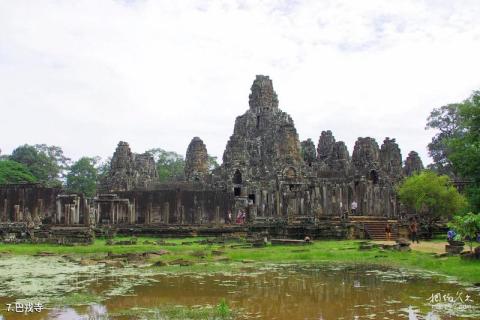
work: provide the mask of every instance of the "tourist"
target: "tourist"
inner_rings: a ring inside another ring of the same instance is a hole
[[[416,220],[415,218],[410,221],[412,221],[409,227],[410,232],[411,236],[412,243],[416,241],[418,244],[419,242],[417,234],[418,230],[418,225]]]
[[[385,229],[386,236],[386,240],[389,241],[391,241],[391,234],[392,230],[390,224],[387,222]]]
[[[351,213],[352,215],[356,215],[356,211],[358,206],[357,202],[354,200],[351,204]]]
[[[227,224],[231,224],[232,222],[232,213],[230,209],[227,211],[227,220],[226,222]]]
[[[242,214],[242,212],[239,208],[236,219],[236,224],[241,224]]]
[[[447,233],[447,240],[448,242],[453,241],[456,236],[456,232],[453,230],[449,230]]]
[[[245,211],[242,211],[241,216],[241,223],[244,224],[246,220],[246,215]]]

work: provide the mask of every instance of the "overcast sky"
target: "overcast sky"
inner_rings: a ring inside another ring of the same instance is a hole
[[[192,137],[199,136],[204,140],[210,153],[221,158],[228,139],[233,132],[234,119],[248,110],[248,94],[256,74],[270,75],[279,98],[281,109],[292,116],[301,140],[312,138],[316,144],[322,130],[332,130],[337,140],[345,141],[351,154],[356,137],[374,136],[380,145],[385,137],[396,137],[404,159],[410,150],[418,151],[426,164],[430,162],[426,146],[435,132],[423,128],[432,108],[466,99],[474,89],[480,89],[480,0],[413,0],[211,1],[42,1],[0,0],[0,144],[3,154],[9,154],[18,145],[43,143],[61,146],[73,160],[83,156],[111,156],[119,140],[128,141],[134,153],[157,147],[184,154]]]

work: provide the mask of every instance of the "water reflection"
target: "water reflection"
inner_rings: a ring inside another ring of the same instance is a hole
[[[206,274],[158,274],[138,283],[135,276],[98,278],[87,286],[87,291],[91,294],[106,297],[104,303],[75,308],[53,310],[41,319],[97,319],[107,315],[109,319],[128,319],[119,316],[119,312],[136,308],[154,308],[167,305],[199,306],[216,305],[224,297],[233,309],[241,311],[240,319],[276,319],[280,320],[313,319],[420,319],[439,320],[463,319],[468,315],[478,314],[480,297],[478,290],[470,292],[474,302],[469,310],[455,310],[454,315],[441,309],[439,313],[427,300],[433,293],[450,294],[467,289],[456,284],[442,282],[428,274],[411,274],[395,270],[366,267],[338,266],[318,266],[277,265],[265,267],[252,267],[238,273]],[[127,291],[117,290],[119,286],[123,287],[127,280],[136,285],[130,286]],[[111,292],[124,292],[117,296]]]

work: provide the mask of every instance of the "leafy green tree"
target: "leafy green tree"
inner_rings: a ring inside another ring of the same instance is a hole
[[[160,181],[163,182],[178,180],[184,178],[184,173],[185,161],[183,157],[179,154],[175,152],[170,151],[166,151],[160,148],[154,148],[146,151],[153,156],[155,160]]]
[[[0,160],[0,184],[12,183],[31,182],[36,182],[37,180],[28,169],[25,165],[21,164],[12,160]]]
[[[469,241],[470,250],[473,251],[473,241],[475,241],[478,234],[480,234],[480,214],[475,214],[470,212],[464,215],[456,215],[448,225],[449,227],[453,229],[463,238],[467,238]]]
[[[78,193],[82,193],[88,197],[91,197],[95,195],[97,186],[97,180],[98,172],[95,166],[97,161],[98,160],[94,158],[82,157],[71,166],[69,171],[66,177],[66,189],[70,192]]]
[[[445,175],[438,175],[431,170],[426,170],[407,178],[399,185],[397,190],[400,201],[415,213],[420,214],[430,223],[441,217],[455,214],[466,208],[467,203],[465,199],[452,184],[450,178]]]
[[[15,149],[9,159],[21,163],[26,166],[33,175],[41,182],[49,186],[61,186],[62,182],[59,180],[63,176],[63,172],[67,167],[69,159],[63,156],[63,152],[60,147],[53,146],[39,145],[34,146],[26,144]]]
[[[458,109],[460,128],[461,134],[451,137],[447,140],[447,144],[449,151],[448,158],[457,172],[465,179],[472,182],[466,191],[472,209],[476,211],[480,211],[480,91],[475,91],[471,97],[459,105]]]
[[[215,156],[208,155],[208,167],[210,171],[211,171],[218,168],[219,167],[218,158]]]
[[[448,139],[459,136],[462,134],[459,111],[461,104],[450,104],[433,110],[427,120],[426,129],[433,129],[438,130],[438,133],[433,137],[431,142],[428,145],[429,154],[433,160],[433,164],[429,165],[429,168],[440,174],[446,174],[450,176],[455,176],[455,170],[448,156],[449,154]]]
[[[65,156],[61,147],[55,146],[49,146],[45,144],[36,144],[34,147],[36,148],[38,152],[42,152],[46,154],[49,158],[54,160],[59,170],[59,176],[62,178],[66,176],[66,172],[69,168],[70,163],[71,159]]]
[[[150,154],[154,157],[156,164],[157,170],[160,182],[164,182],[180,180],[184,178],[185,161],[183,156],[175,152],[171,151],[166,151],[160,148],[156,148],[145,151]],[[211,171],[219,167],[216,156],[208,155],[208,167],[210,171]]]
[[[97,157],[96,159],[97,167],[96,165],[97,171],[97,185],[100,185],[109,174],[110,170],[111,162],[111,157],[109,157],[105,160],[101,162],[101,158]]]

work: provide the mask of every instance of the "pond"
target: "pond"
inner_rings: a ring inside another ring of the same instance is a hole
[[[315,319],[480,319],[480,288],[464,286],[453,279],[427,273],[360,265],[240,264],[230,272],[213,273],[209,272],[166,272],[160,267],[156,268],[136,266],[118,268],[99,265],[83,266],[70,259],[58,257],[2,256],[0,262],[0,319],[115,319],[165,319],[164,308],[175,308],[186,307],[196,310],[214,308],[224,299],[237,319],[276,319],[280,320]],[[44,310],[31,310],[25,314],[15,312],[15,303],[25,307],[29,304],[43,306]]]

